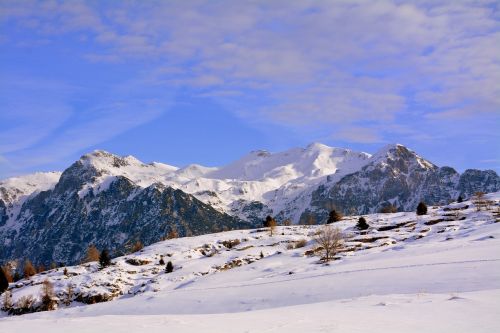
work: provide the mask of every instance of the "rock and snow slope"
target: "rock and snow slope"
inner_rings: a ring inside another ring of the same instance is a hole
[[[68,308],[61,304],[59,310],[0,319],[1,331],[19,330],[24,331],[34,327],[43,332],[73,331],[78,332],[101,330],[120,332],[134,330],[190,332],[201,328],[211,333],[229,329],[235,332],[253,331],[288,332],[355,331],[387,332],[410,331],[460,331],[491,332],[500,329],[499,313],[500,303],[500,213],[499,206],[500,192],[487,197],[493,202],[479,212],[472,202],[430,208],[427,216],[417,216],[413,213],[377,214],[365,216],[371,227],[367,232],[356,231],[354,217],[335,224],[341,228],[347,237],[345,248],[329,266],[318,263],[318,257],[305,255],[315,246],[311,239],[318,226],[280,227],[273,237],[263,230],[241,230],[165,241],[150,246],[137,253],[114,259],[111,267],[98,271],[96,264],[68,267],[68,276],[64,276],[61,269],[53,270],[11,286],[15,303],[22,295],[38,295],[41,281],[48,279],[54,283],[59,297],[64,298],[64,290],[68,283],[75,285],[75,299],[91,301],[93,295],[107,295],[112,301],[91,305],[84,305],[76,301]],[[167,275],[158,263],[161,255],[174,263],[175,271]],[[295,248],[291,245],[302,239],[307,240],[306,247]]]
[[[121,157],[101,151],[86,154],[61,174],[37,175],[8,180],[0,183],[0,242],[3,246],[0,256],[0,260],[29,258],[37,264],[48,265],[52,262],[79,263],[87,246],[92,243],[101,248],[107,247],[116,253],[123,253],[131,243],[139,240],[147,245],[159,240],[174,228],[182,235],[195,235],[259,224],[266,215],[274,215],[280,221],[304,222],[311,217],[321,224],[325,221],[329,211],[334,207],[347,213],[362,213],[375,212],[387,204],[394,204],[402,210],[413,210],[421,199],[430,204],[451,202],[460,194],[467,198],[476,191],[494,192],[500,190],[500,178],[492,171],[468,170],[461,175],[451,168],[445,167],[439,168],[401,145],[388,145],[373,155],[317,144],[312,144],[305,148],[296,148],[278,153],[256,151],[227,166],[216,168],[191,165],[181,169],[160,163],[145,164],[131,156]]]

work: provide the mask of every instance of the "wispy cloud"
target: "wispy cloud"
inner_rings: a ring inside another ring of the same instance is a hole
[[[138,1],[105,3],[80,1],[60,2],[2,1],[0,8],[2,23],[33,30],[32,40],[64,35],[88,39],[95,47],[81,56],[88,62],[122,64],[138,60],[149,63],[142,73],[149,84],[162,84],[164,91],[187,87],[198,95],[217,99],[219,103],[231,105],[231,110],[252,122],[273,122],[300,129],[317,126],[332,127],[331,135],[337,139],[355,142],[376,142],[384,140],[393,133],[406,133],[414,140],[428,140],[436,135],[425,128],[450,127],[459,118],[486,118],[498,121],[500,113],[500,45],[499,7],[497,1],[417,1],[413,2],[341,0],[337,1],[267,1],[257,2],[219,1],[176,1],[150,2]],[[16,148],[28,147],[38,140],[33,136]],[[77,129],[60,133],[76,139]],[[99,132],[99,119],[95,125],[81,127]],[[134,125],[126,122],[110,134]],[[71,112],[61,106],[53,108],[62,114]],[[465,120],[461,130],[475,130]],[[414,123],[419,119],[426,125],[416,129]],[[451,131],[438,133],[442,137],[456,135]],[[482,131],[494,131],[493,126],[484,126]],[[161,100],[164,96],[160,93],[150,98]],[[155,117],[146,112],[143,119]],[[120,115],[112,112],[105,119]],[[97,104],[93,110],[99,115]],[[14,145],[4,140],[13,149]]]

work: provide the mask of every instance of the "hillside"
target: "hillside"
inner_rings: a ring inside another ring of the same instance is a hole
[[[259,226],[267,215],[275,216],[278,221],[290,220],[302,224],[310,220],[320,224],[326,221],[329,211],[334,208],[350,215],[373,213],[390,204],[402,211],[414,210],[419,201],[423,200],[428,204],[444,204],[455,200],[460,195],[467,199],[477,191],[492,192],[500,190],[500,177],[493,171],[467,170],[461,174],[449,167],[438,167],[402,145],[388,145],[373,155],[315,143],[306,147],[275,153],[255,151],[226,166],[214,168],[192,165],[180,168],[160,163],[146,164],[131,156],[122,157],[103,151],[97,151],[84,155],[62,173],[42,173],[12,178],[0,182],[0,260],[31,260],[38,265],[80,263],[89,244],[107,248],[115,255],[126,253],[136,241],[148,245],[158,241],[174,230],[181,236],[198,235],[226,230]]]
[[[498,251],[500,244],[500,192],[486,196],[490,203],[478,210],[473,202],[467,201],[440,207],[431,207],[427,215],[417,216],[413,213],[373,214],[365,216],[370,227],[366,232],[355,229],[356,215],[334,224],[341,228],[346,238],[345,246],[330,265],[321,264],[318,256],[308,255],[316,246],[312,238],[320,226],[300,226],[278,227],[273,237],[264,229],[241,230],[163,241],[147,247],[139,252],[114,259],[112,266],[99,271],[96,263],[68,267],[67,277],[61,267],[10,285],[15,304],[23,295],[38,295],[43,279],[53,281],[58,297],[63,300],[68,283],[74,286],[74,299],[69,307],[59,304],[59,310],[0,319],[1,330],[26,330],[36,327],[40,331],[89,330],[102,329],[119,332],[142,328],[154,332],[168,328],[181,332],[203,327],[209,332],[215,332],[229,325],[236,332],[267,327],[271,332],[307,330],[313,332],[329,329],[387,331],[383,323],[391,320],[391,328],[404,327],[405,331],[449,331],[454,330],[493,331],[499,328],[498,315],[500,288],[500,275]],[[167,274],[159,263],[161,257],[174,263],[174,271]],[[82,306],[82,302],[90,302],[110,300],[99,304]],[[305,246],[297,248],[293,245],[305,239]],[[459,317],[468,312],[467,323]]]

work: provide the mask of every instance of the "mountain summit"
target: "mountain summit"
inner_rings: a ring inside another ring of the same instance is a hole
[[[61,173],[39,173],[0,181],[0,259],[21,259],[26,256],[38,263],[48,264],[53,261],[75,263],[82,259],[87,246],[93,244],[120,253],[127,250],[131,243],[139,241],[147,245],[159,240],[174,229],[181,236],[196,235],[229,229],[259,225],[267,215],[275,216],[278,221],[290,220],[295,223],[313,221],[323,224],[332,208],[347,213],[363,214],[377,212],[386,205],[393,205],[400,211],[414,210],[420,200],[430,204],[440,204],[455,200],[461,194],[465,199],[477,191],[492,192],[500,190],[500,179],[494,171],[467,170],[462,174],[449,167],[438,167],[404,146],[398,144],[385,146],[373,155],[314,143],[304,148],[295,148],[282,152],[254,151],[234,162],[222,167],[206,167],[195,164],[180,168],[160,163],[145,164],[132,156],[122,157],[100,150],[86,154]]]

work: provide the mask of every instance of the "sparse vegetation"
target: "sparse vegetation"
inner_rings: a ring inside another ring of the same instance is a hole
[[[19,298],[16,304],[16,310],[18,311],[14,311],[14,314],[22,314],[27,313],[34,312],[34,307],[33,307],[36,301],[36,299],[32,296],[34,295],[26,295]]]
[[[230,249],[240,244],[240,240],[238,239],[235,239],[231,240],[225,240],[221,242],[226,248]]]
[[[427,213],[427,206],[424,202],[420,202],[417,207],[416,212],[417,215],[426,215]]]
[[[322,260],[325,262],[329,262],[337,252],[341,248],[343,244],[343,237],[342,233],[339,228],[335,228],[328,225],[322,227],[320,231],[314,238],[315,241],[319,246],[321,248],[320,252],[322,253]]]
[[[8,291],[3,292],[2,297],[2,310],[8,312],[11,310],[13,305],[12,300],[12,294],[11,292],[7,290]]]

